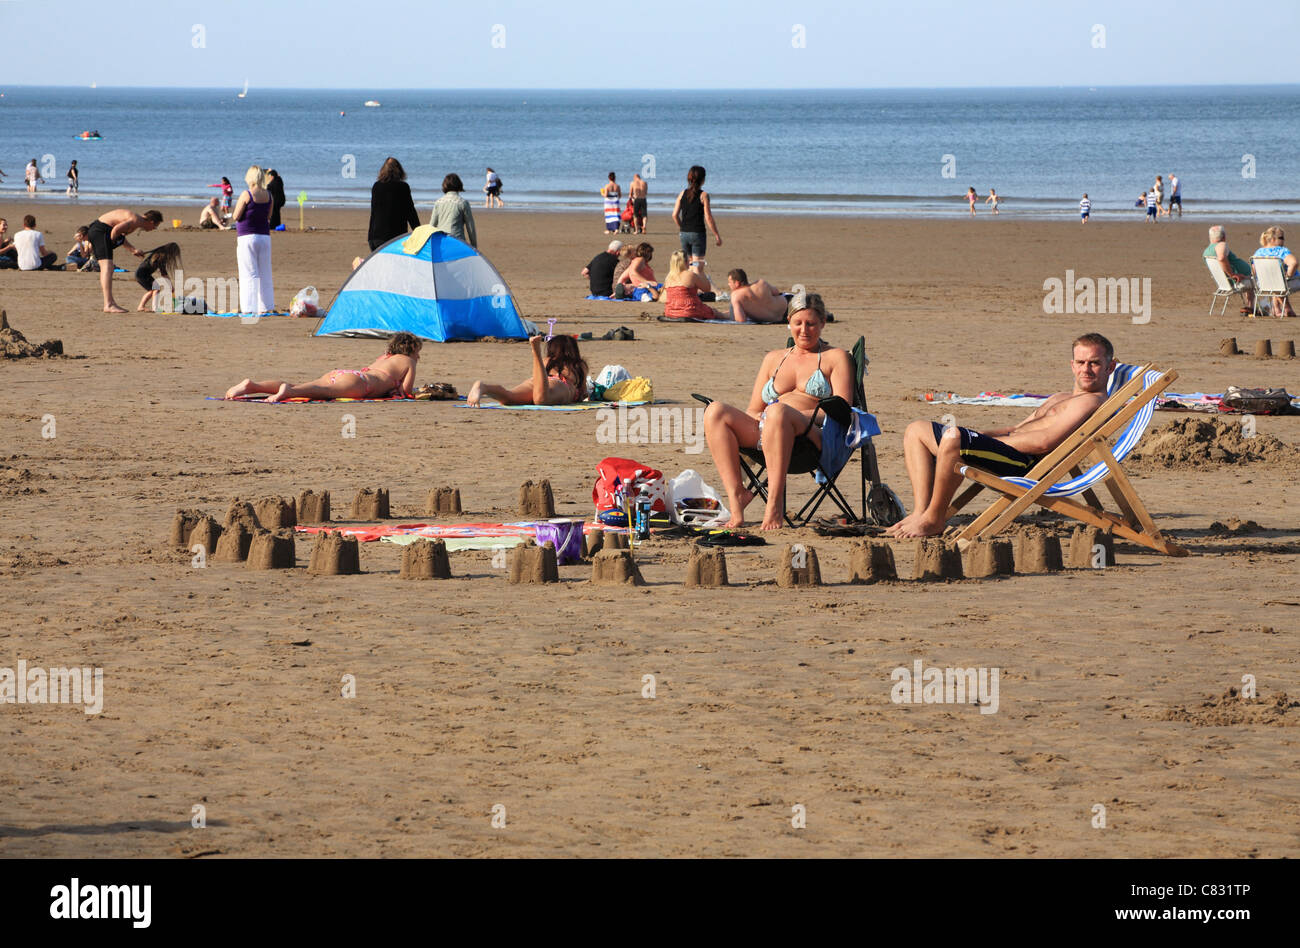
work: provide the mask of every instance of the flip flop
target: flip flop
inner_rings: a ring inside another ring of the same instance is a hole
[[[736,547],[766,545],[767,541],[762,537],[723,529],[725,530],[711,530],[698,537],[697,542],[700,546],[713,547]]]

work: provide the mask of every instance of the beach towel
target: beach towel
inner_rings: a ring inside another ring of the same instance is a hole
[[[254,314],[237,312],[213,312],[209,311],[201,314],[209,317],[226,318],[232,318],[245,317],[251,319],[271,316],[286,317],[292,315],[286,311],[277,311],[258,314]]]
[[[418,538],[463,539],[494,538],[504,542],[489,543],[486,548],[505,544],[503,538],[533,539],[540,545],[548,541],[554,543],[559,563],[575,562],[580,558],[584,525],[580,519],[568,518],[550,520],[503,523],[432,524],[419,523],[395,524],[384,523],[349,526],[340,524],[299,526],[295,527],[296,532],[312,534],[334,531],[355,537],[360,542],[375,542],[386,538],[409,537],[408,543]]]
[[[476,407],[482,409],[494,409],[540,411],[572,412],[596,410],[604,408],[611,408],[618,404],[632,407],[663,402],[642,401],[634,402],[611,402],[607,401],[581,402],[562,405],[504,405],[491,400],[486,400]],[[459,407],[474,407],[462,402]]]
[[[621,302],[653,302],[650,292],[644,288],[636,288],[629,297],[621,298],[610,296],[587,295],[584,299],[590,301]]]
[[[851,420],[848,428],[828,414],[822,428],[821,469],[814,472],[815,480],[819,483],[827,483],[822,470],[837,474],[845,465],[855,449],[865,440],[880,434],[881,430],[874,415],[857,408],[851,408]]]
[[[417,402],[417,399],[398,396],[391,396],[383,398],[362,398],[314,399],[303,397],[295,397],[276,402],[267,402],[264,394],[238,396],[232,399],[226,399],[220,396],[206,396],[204,400],[212,400],[236,402],[281,405],[290,404],[364,402]]]
[[[981,406],[1009,406],[1031,408],[1040,406],[1046,402],[1048,396],[1025,394],[1002,395],[995,392],[982,392],[977,396],[963,397],[950,392],[927,392],[918,395],[917,400],[937,404],[945,404]]]
[[[786,325],[783,323],[764,323],[748,320],[741,322],[731,319],[714,319],[694,317],[669,317],[661,314],[656,319],[661,322],[672,323],[694,323],[724,325],[746,325],[750,326],[769,325]]]

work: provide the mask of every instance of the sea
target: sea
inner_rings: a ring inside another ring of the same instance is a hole
[[[23,166],[35,157],[47,181],[38,199],[64,202],[65,169],[77,159],[83,204],[201,202],[224,174],[239,188],[248,165],[274,166],[285,181],[291,206],[368,206],[370,186],[388,155],[402,161],[419,208],[438,198],[446,173],[460,174],[470,200],[479,201],[488,165],[501,176],[508,208],[598,211],[600,189],[611,170],[625,189],[636,171],[649,181],[651,214],[668,212],[692,164],[704,165],[715,211],[872,216],[959,217],[968,214],[965,191],[974,186],[981,203],[996,188],[1004,215],[1071,218],[1086,191],[1096,218],[1142,220],[1136,201],[1158,175],[1178,174],[1186,211],[1200,215],[1275,219],[1300,212],[1300,85],[1263,86],[737,91],[474,90],[470,91],[0,87],[0,201],[23,198]],[[78,139],[82,131],[99,131],[101,140]]]

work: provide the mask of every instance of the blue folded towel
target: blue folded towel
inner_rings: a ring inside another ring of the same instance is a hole
[[[821,470],[831,472],[835,476],[844,467],[852,453],[865,439],[879,435],[881,431],[874,415],[856,408],[852,408],[852,418],[848,428],[828,415],[822,428],[821,468],[814,475],[818,483],[828,482]]]

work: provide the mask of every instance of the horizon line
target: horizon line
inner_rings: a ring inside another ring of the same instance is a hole
[[[935,86],[913,85],[881,86],[693,86],[688,88],[627,86],[623,87],[556,86],[550,87],[488,86],[439,86],[429,87],[407,86],[300,86],[269,84],[249,87],[269,90],[307,92],[356,92],[363,91],[394,92],[570,92],[758,92],[878,91],[959,91],[1070,89],[1080,90],[1111,89],[1286,87],[1300,87],[1300,82],[1244,82],[1222,83],[1176,82],[1172,83],[1105,83],[1098,85],[1069,84],[1023,85],[943,85]],[[222,91],[239,86],[238,81],[227,85],[152,85],[138,84],[116,85],[95,85],[96,89],[120,89]],[[92,88],[88,83],[44,83],[0,85],[0,93],[7,89],[38,89],[42,88],[79,89]]]

